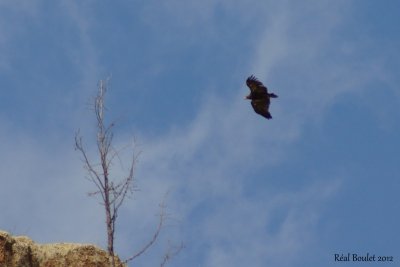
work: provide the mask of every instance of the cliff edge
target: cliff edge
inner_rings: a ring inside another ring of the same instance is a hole
[[[8,233],[0,230],[0,267],[110,267],[111,258],[107,252],[93,245],[87,244],[65,243],[43,244],[37,244],[27,237],[23,236],[12,236]],[[126,267],[126,265],[122,264],[118,257],[115,257],[115,267]]]

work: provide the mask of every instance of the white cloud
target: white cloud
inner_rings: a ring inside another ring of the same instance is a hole
[[[338,188],[336,183],[313,185],[306,189],[293,193],[278,193],[253,200],[247,198],[243,196],[235,196],[226,201],[226,205],[217,205],[217,210],[210,214],[203,233],[210,246],[210,253],[204,266],[243,266],[247,264],[254,266],[262,266],[267,263],[277,266],[291,266],[295,263],[298,256],[302,253],[305,246],[312,244],[315,237],[314,229],[319,219],[320,207],[324,205],[326,201]]]
[[[6,128],[3,123],[0,135],[0,139],[3,144],[0,163],[1,177],[3,186],[0,188],[2,217],[0,219],[0,228],[18,235],[28,235],[38,242],[73,242],[92,242],[99,243],[104,240],[97,235],[103,228],[101,212],[97,207],[95,200],[90,200],[84,195],[89,189],[87,180],[82,179],[80,164],[73,150],[72,142],[58,143],[42,143],[24,134],[18,133],[11,127]]]

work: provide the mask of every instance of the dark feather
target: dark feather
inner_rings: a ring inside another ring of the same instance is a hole
[[[267,87],[262,84],[255,76],[251,75],[251,76],[247,78],[246,83],[249,88],[251,92],[251,93],[260,94],[264,94],[268,93],[268,91]]]
[[[251,104],[255,112],[268,119],[271,119],[272,117],[269,111],[270,102],[270,98],[275,98],[279,97],[276,94],[272,93],[268,93],[268,91],[267,87],[262,84],[255,76],[251,75],[251,76],[247,78],[246,83],[250,90],[250,94],[245,98],[251,100]]]
[[[251,104],[255,112],[260,115],[268,119],[272,119],[272,117],[269,111],[269,103],[267,103],[263,100],[261,99],[259,100],[253,100],[252,99]]]

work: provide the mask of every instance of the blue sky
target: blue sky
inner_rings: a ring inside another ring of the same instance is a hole
[[[141,151],[136,171],[138,191],[122,208],[117,227],[116,248],[122,259],[129,256],[150,238],[157,224],[158,205],[166,195],[170,218],[157,244],[132,266],[158,266],[169,242],[176,244],[183,241],[186,247],[169,266],[360,266],[356,262],[334,263],[334,253],[367,253],[400,258],[399,174],[400,92],[398,87],[400,67],[399,1],[259,1],[255,0],[155,1],[84,1],[0,0],[0,79],[1,83],[0,130],[1,151],[0,156],[0,228],[17,235],[28,235],[37,242],[74,242],[93,243],[105,248],[105,236],[103,212],[96,199],[85,196],[93,187],[85,178],[80,156],[74,149],[74,133],[79,128],[91,151],[94,121],[88,105],[97,89],[98,80],[110,77],[107,102],[109,119],[119,119],[115,134],[116,146],[135,143],[136,151]],[[244,80],[253,73],[280,97],[271,103],[272,120],[268,121],[253,112],[249,103],[242,98],[249,93]],[[381,264],[375,261],[374,266],[395,266],[389,263]],[[114,168],[114,175],[121,175],[121,169]]]

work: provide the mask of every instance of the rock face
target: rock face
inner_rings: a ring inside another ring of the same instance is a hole
[[[107,252],[93,245],[87,244],[62,243],[46,244],[37,244],[27,237],[23,236],[12,237],[8,232],[0,231],[0,267],[111,267],[111,258]],[[115,267],[126,267],[116,256],[115,259]]]

